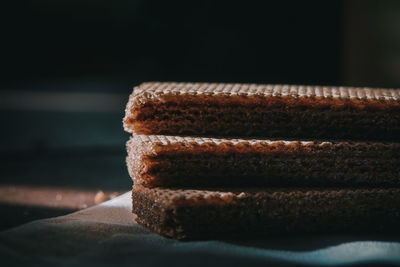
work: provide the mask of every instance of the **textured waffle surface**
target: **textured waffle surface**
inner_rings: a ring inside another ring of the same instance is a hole
[[[348,99],[371,100],[384,100],[399,101],[400,97],[400,89],[394,89],[363,88],[347,87],[311,86],[285,85],[268,85],[246,84],[201,83],[186,83],[164,82],[148,82],[142,84],[134,89],[133,96],[137,98],[138,102],[146,101],[146,99],[152,99],[154,100],[163,96],[175,96],[179,95],[186,96],[194,96],[198,95],[211,96],[248,96],[267,97],[318,98]]]
[[[368,142],[336,142],[314,141],[273,141],[269,140],[192,137],[144,135],[133,135],[127,145],[128,155],[127,160],[128,170],[134,182],[148,187],[171,186],[250,186],[258,185],[267,186],[336,186],[340,185],[351,186],[398,186],[400,182],[398,175],[399,171],[400,143]]]
[[[345,199],[354,196],[360,196],[362,195],[372,197],[375,195],[396,195],[400,194],[400,188],[361,188],[355,189],[323,188],[248,188],[217,190],[213,189],[207,190],[164,188],[147,188],[139,185],[133,187],[133,194],[139,193],[148,196],[146,197],[165,205],[183,205],[187,204],[191,205],[212,204],[229,204],[238,200],[271,198],[278,199],[298,197],[301,196],[310,199],[314,197],[323,197],[327,199],[340,198]]]
[[[400,188],[371,189],[305,188],[240,188],[240,190],[218,189],[188,190],[156,188],[151,189],[135,185],[132,194],[133,212],[137,214],[137,222],[142,225],[160,234],[170,237],[181,239],[197,239],[239,236],[243,237],[295,233],[299,234],[306,233],[349,232],[361,231],[372,232],[381,230],[393,232],[398,231],[400,199]]]
[[[325,141],[295,141],[279,140],[257,139],[248,139],[226,138],[212,138],[204,137],[182,136],[154,135],[143,135],[133,134],[128,144],[129,147],[133,142],[138,142],[144,144],[149,144],[157,146],[162,146],[179,145],[183,147],[194,146],[236,146],[264,147],[280,145],[287,146],[317,146],[324,147],[336,145],[355,147],[373,147],[375,146],[391,148],[400,148],[400,143],[394,143],[386,142],[340,141],[333,142]]]
[[[123,122],[125,131],[132,133],[147,134],[221,136],[300,138],[315,138],[365,140],[399,140],[400,132],[400,89],[382,89],[283,85],[227,84],[197,83],[168,83],[146,83],[134,88],[126,107]]]
[[[240,144],[247,145],[259,145],[266,146],[274,144],[283,144],[287,145],[294,144],[299,144],[303,145],[312,144],[315,142],[309,141],[288,141],[280,140],[276,141],[259,139],[246,139],[224,138],[213,138],[203,137],[181,136],[155,135],[134,135],[133,138],[135,138],[141,142],[146,143],[151,143],[156,145],[167,146],[172,144],[191,145],[205,145],[209,146],[226,145],[236,145]],[[327,144],[331,144],[331,142],[320,142],[321,145]]]

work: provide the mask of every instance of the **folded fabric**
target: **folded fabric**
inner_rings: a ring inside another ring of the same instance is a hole
[[[386,235],[373,235],[369,234],[357,235],[352,234],[342,235],[314,235],[250,239],[238,241],[220,240],[185,242],[165,238],[151,232],[135,223],[132,212],[131,191],[121,196],[97,206],[90,208],[65,216],[37,221],[0,233],[0,258],[3,266],[80,266],[84,267],[113,266],[176,266],[176,267],[193,265],[206,266],[264,266],[268,265],[281,266],[305,265],[312,266],[338,266],[349,265],[366,266],[388,264],[400,264],[400,236],[392,234]]]

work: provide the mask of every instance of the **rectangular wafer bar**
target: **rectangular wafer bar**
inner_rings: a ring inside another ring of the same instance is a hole
[[[323,138],[365,140],[400,140],[400,89],[382,89],[312,86],[239,84],[148,82],[134,88],[127,105],[124,126],[125,130],[131,133],[146,134],[229,136],[246,136],[292,138]]]
[[[135,184],[132,191],[133,211],[137,216],[137,222],[157,233],[165,236],[180,239],[229,238],[284,234],[320,233],[366,231],[370,232],[391,231],[399,231],[398,226],[400,222],[400,188],[376,189],[249,189],[244,188],[235,190],[189,190],[156,188],[150,189]]]
[[[285,186],[400,186],[400,143],[340,141],[336,142],[308,141],[288,141],[257,139],[235,139],[149,135],[138,135],[134,134],[127,144],[128,155],[127,162],[129,172],[135,183],[149,187],[166,186],[240,186],[268,185]]]

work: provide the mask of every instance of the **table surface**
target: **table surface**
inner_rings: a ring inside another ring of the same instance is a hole
[[[47,266],[163,266],[262,266],[269,264],[281,266],[304,265],[335,266],[350,265],[400,264],[400,236],[353,235],[322,235],[300,236],[266,238],[257,240],[240,240],[177,241],[159,236],[140,226],[135,222],[131,204],[131,192],[127,193],[96,206],[89,208],[64,216],[36,221],[6,231],[0,232],[0,257],[7,266],[30,266],[34,265]]]

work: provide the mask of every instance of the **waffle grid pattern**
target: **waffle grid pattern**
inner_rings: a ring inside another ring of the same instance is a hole
[[[390,194],[396,194],[400,193],[400,189],[394,188],[388,188],[384,189],[380,188],[371,188],[343,189],[327,188],[323,189],[319,188],[310,189],[305,188],[301,189],[300,188],[284,189],[274,188],[254,189],[242,188],[242,190],[230,191],[181,189],[159,188],[146,188],[142,186],[138,186],[135,190],[144,192],[150,196],[150,198],[155,199],[166,204],[181,203],[184,201],[194,202],[198,204],[218,201],[220,204],[225,203],[227,204],[233,201],[248,198],[253,198],[259,195],[269,195],[270,197],[279,199],[285,197],[299,196],[301,195],[306,198],[318,197],[319,196],[327,199],[339,197],[363,195]]]
[[[239,145],[244,146],[265,146],[263,147],[280,145],[289,146],[307,146],[311,145],[316,146],[331,146],[339,144],[354,147],[359,147],[379,145],[379,147],[387,146],[389,148],[397,143],[373,142],[364,142],[340,141],[336,142],[320,141],[295,141],[279,140],[257,139],[213,138],[203,137],[181,136],[155,135],[145,135],[133,134],[132,139],[136,139],[141,143],[145,143],[158,146],[181,145],[185,147],[188,146],[218,146],[222,145],[231,146],[235,146]]]
[[[317,86],[280,85],[235,84],[211,83],[186,83],[164,82],[148,82],[142,84],[134,89],[133,96],[145,99],[154,99],[161,96],[175,96],[179,95],[190,96],[200,95],[209,96],[244,96],[272,97],[313,98],[313,97],[320,98],[372,100],[400,101],[400,89],[357,88],[355,87],[339,87]]]

